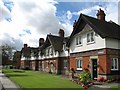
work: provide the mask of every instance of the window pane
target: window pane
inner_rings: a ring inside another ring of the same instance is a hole
[[[91,42],[94,41],[94,33],[92,31],[91,36]]]
[[[80,60],[80,68],[82,68],[82,60]]]
[[[111,61],[111,69],[114,69],[114,65],[113,67],[114,63],[112,58]]]
[[[90,34],[87,34],[87,42],[90,42]]]
[[[116,57],[114,60],[115,65],[115,69],[118,69],[117,64],[118,64],[117,59]]]
[[[83,44],[81,42],[81,36],[79,36],[79,44]]]
[[[78,37],[76,37],[76,45],[78,45]]]
[[[77,68],[79,68],[79,60],[77,60]]]
[[[64,60],[64,67],[67,67],[67,60]]]

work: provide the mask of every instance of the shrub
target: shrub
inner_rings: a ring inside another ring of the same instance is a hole
[[[91,75],[89,71],[86,70],[82,72],[79,76],[81,82],[85,85],[91,80]]]

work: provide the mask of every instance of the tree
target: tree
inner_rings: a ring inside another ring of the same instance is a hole
[[[3,67],[5,65],[10,65],[12,61],[10,60],[12,60],[13,50],[15,50],[15,48],[7,44],[5,44],[1,46],[2,54],[2,63]]]

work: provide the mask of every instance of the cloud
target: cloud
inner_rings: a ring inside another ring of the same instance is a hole
[[[8,44],[8,45],[13,47],[18,50],[21,50],[21,48],[23,45],[23,43],[21,39],[19,38],[14,38],[8,34],[6,33],[5,32],[2,36],[2,40],[0,38],[0,42],[1,40],[2,42],[1,45]]]
[[[54,33],[54,34],[58,32],[58,30],[60,27],[59,22],[56,16],[56,7],[53,5],[56,4],[54,0],[50,0],[40,1],[31,0],[28,2],[29,1],[25,2],[27,1],[22,2],[22,1],[17,2],[18,6],[20,7],[20,11],[24,12],[24,16],[26,20],[27,18],[27,20],[26,24],[34,28],[35,28],[38,33],[43,34]]]
[[[106,15],[106,21],[110,21],[111,20],[117,23],[118,23],[118,18],[115,17],[118,17],[118,3],[117,2],[113,2],[113,3],[106,4],[105,6],[96,5],[88,8],[86,8],[77,12],[72,12],[71,11],[72,15],[80,15],[82,12],[82,14],[91,15],[91,16],[96,18],[97,9],[98,11],[100,8],[105,11]],[[94,11],[95,13],[93,16]]]
[[[98,5],[92,6],[94,7],[85,8],[79,11],[75,12],[73,12],[69,10],[65,12],[62,16],[56,16],[57,11],[56,4],[60,4],[54,0],[28,0],[30,1],[24,0],[10,0],[13,1],[14,7],[12,7],[12,11],[11,12],[6,8],[1,0],[0,1],[0,10],[2,7],[2,11],[0,11],[1,14],[2,12],[2,16],[0,16],[1,21],[0,22],[0,39],[6,42],[6,43],[10,43],[11,45],[16,46],[19,51],[22,47],[24,43],[27,43],[29,46],[34,47],[38,46],[38,42],[40,37],[46,38],[47,34],[51,33],[54,34],[58,34],[59,29],[62,28],[65,30],[65,35],[67,36],[71,34],[73,27],[73,23],[72,21],[73,15],[77,17],[79,17],[80,13],[86,14],[87,15],[91,15],[93,11],[96,12],[100,7],[104,10],[108,10],[104,12],[106,12],[106,20],[110,20],[110,19],[116,22],[117,21],[114,16],[117,14],[116,8],[114,4],[109,5],[111,4],[104,6],[106,7],[102,7]],[[6,16],[12,18],[12,20],[13,21],[9,22],[4,19]],[[96,13],[95,14],[96,16]]]
[[[67,17],[69,21],[72,17],[72,15],[71,11],[67,11]]]
[[[10,18],[11,16],[10,11],[6,8],[8,7],[5,7],[3,2],[0,0],[0,21],[4,20],[6,18]]]

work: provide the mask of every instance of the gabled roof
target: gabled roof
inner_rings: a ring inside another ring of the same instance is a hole
[[[75,26],[73,31],[68,42],[67,46],[69,46],[72,38],[74,35],[82,31],[82,30],[87,23],[92,29],[93,27],[93,30],[97,33],[103,38],[109,37],[110,38],[119,39],[120,41],[120,26],[113,22],[109,22],[101,20],[99,20],[96,18],[91,17],[83,14],[81,14],[77,22],[76,26]]]
[[[45,42],[43,46],[42,45],[42,49],[44,49],[49,46],[52,45],[55,51],[59,51],[63,49],[62,48],[64,43],[65,42],[69,39],[68,38],[64,38],[59,36],[51,35],[47,35],[46,41]]]
[[[39,50],[39,48],[37,47],[30,47],[31,51],[36,52],[40,51]]]

